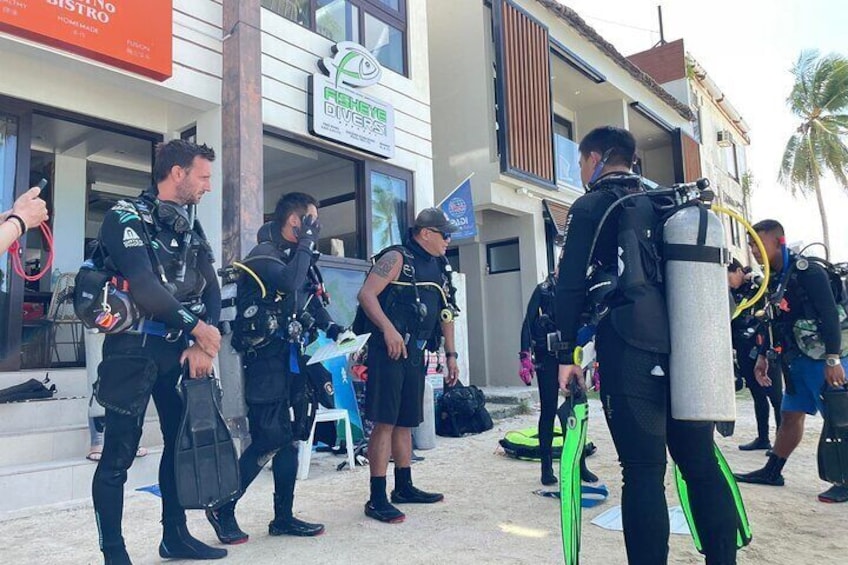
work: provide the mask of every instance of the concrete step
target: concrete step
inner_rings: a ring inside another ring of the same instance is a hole
[[[526,413],[526,409],[520,404],[509,404],[491,403],[487,402],[486,407],[493,421],[497,421],[509,418]]]
[[[88,425],[89,403],[89,396],[66,397],[61,395],[50,399],[36,400],[0,404],[0,435],[38,432],[75,427],[84,427]],[[156,417],[155,405],[151,399],[146,414],[146,418]]]
[[[97,464],[81,458],[70,459],[31,465],[17,465],[0,469],[0,491],[3,495],[0,499],[0,521],[11,519],[36,512],[39,507],[58,505],[88,500],[91,496],[91,482]],[[157,483],[159,462],[161,457],[161,449],[154,449],[145,457],[136,459],[129,471],[126,487],[128,490]]]
[[[48,375],[51,381],[47,386],[54,383],[57,389],[56,396],[64,397],[75,396],[89,396],[91,393],[85,368],[75,368],[71,369],[49,369],[25,370],[14,372],[0,372],[0,390],[25,382],[30,379],[35,379],[43,382]],[[3,405],[0,405],[1,410]]]
[[[481,388],[486,398],[487,405],[492,404],[505,404],[509,405],[530,404],[539,402],[538,386],[516,386],[514,387],[483,387]]]
[[[90,446],[90,433],[87,424],[52,428],[26,432],[0,433],[0,472],[5,467],[36,464],[62,460],[83,459],[88,453]],[[162,446],[162,438],[157,418],[155,414],[146,416],[140,445],[149,448]]]

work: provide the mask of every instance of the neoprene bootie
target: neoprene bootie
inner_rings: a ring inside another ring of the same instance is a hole
[[[543,453],[541,456],[541,483],[547,486],[557,484],[558,481],[554,473],[552,463],[552,457],[550,453]]]
[[[293,495],[281,495],[274,493],[274,508],[275,516],[274,520],[269,523],[269,534],[273,536],[286,535],[305,537],[310,537],[319,535],[323,533],[325,529],[323,524],[305,522],[294,517],[292,513]]]
[[[104,561],[104,565],[133,565],[124,545],[116,547],[103,549]]]
[[[248,534],[241,530],[237,522],[234,514],[235,508],[235,504],[231,502],[224,505],[216,510],[206,510],[206,516],[213,528],[220,542],[229,545],[236,545],[246,543],[249,538]]]
[[[740,482],[773,486],[784,486],[785,482],[781,472],[787,460],[772,453],[769,457],[768,461],[763,468],[749,473],[740,474],[734,473],[734,477]]]
[[[385,523],[399,523],[405,521],[405,514],[389,502],[386,493],[386,477],[370,477],[370,498],[366,503],[364,509],[365,514],[369,517]]]
[[[585,450],[580,461],[580,467],[581,481],[589,483],[595,483],[599,480],[597,476],[587,468],[586,461],[586,455]]]
[[[227,550],[209,546],[193,537],[187,529],[185,522],[172,523],[163,521],[163,537],[159,547],[160,557],[168,559],[213,560],[221,559],[227,556]]]
[[[444,495],[440,493],[430,493],[417,488],[412,483],[410,467],[395,467],[395,488],[391,493],[391,501],[394,503],[411,503],[428,504],[440,502],[444,499]]]
[[[759,437],[748,443],[738,446],[738,449],[743,451],[766,450],[770,450],[772,446],[768,438],[759,438]]]

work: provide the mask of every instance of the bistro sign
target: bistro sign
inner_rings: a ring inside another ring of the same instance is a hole
[[[159,80],[164,80],[172,76],[172,0],[0,0],[0,31],[16,35]]]
[[[394,110],[390,104],[368,96],[355,89],[377,84],[382,74],[382,69],[378,61],[364,48],[355,42],[340,42],[333,47],[334,56],[319,61],[318,66],[322,73],[312,74],[310,82],[311,97],[310,130],[312,134],[354,147],[387,158],[394,157]]]

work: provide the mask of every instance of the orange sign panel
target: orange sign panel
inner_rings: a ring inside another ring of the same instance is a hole
[[[159,80],[164,80],[172,75],[172,0],[0,0],[0,30],[59,48]]]

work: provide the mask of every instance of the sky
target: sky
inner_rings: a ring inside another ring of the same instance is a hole
[[[806,243],[821,241],[822,233],[815,196],[794,198],[777,180],[781,158],[787,141],[801,121],[789,111],[786,100],[794,82],[790,70],[803,49],[817,49],[823,53],[836,52],[848,56],[848,41],[845,30],[848,19],[848,3],[844,0],[713,0],[709,2],[686,0],[559,0],[575,11],[625,56],[651,48],[660,39],[657,6],[662,5],[665,41],[683,38],[685,48],[704,68],[751,128],[751,144],[747,151],[748,165],[755,181],[750,219],[755,221],[771,217],[783,223],[790,243],[801,240]],[[848,261],[848,196],[831,177],[824,181],[823,190],[830,228],[831,260]]]

